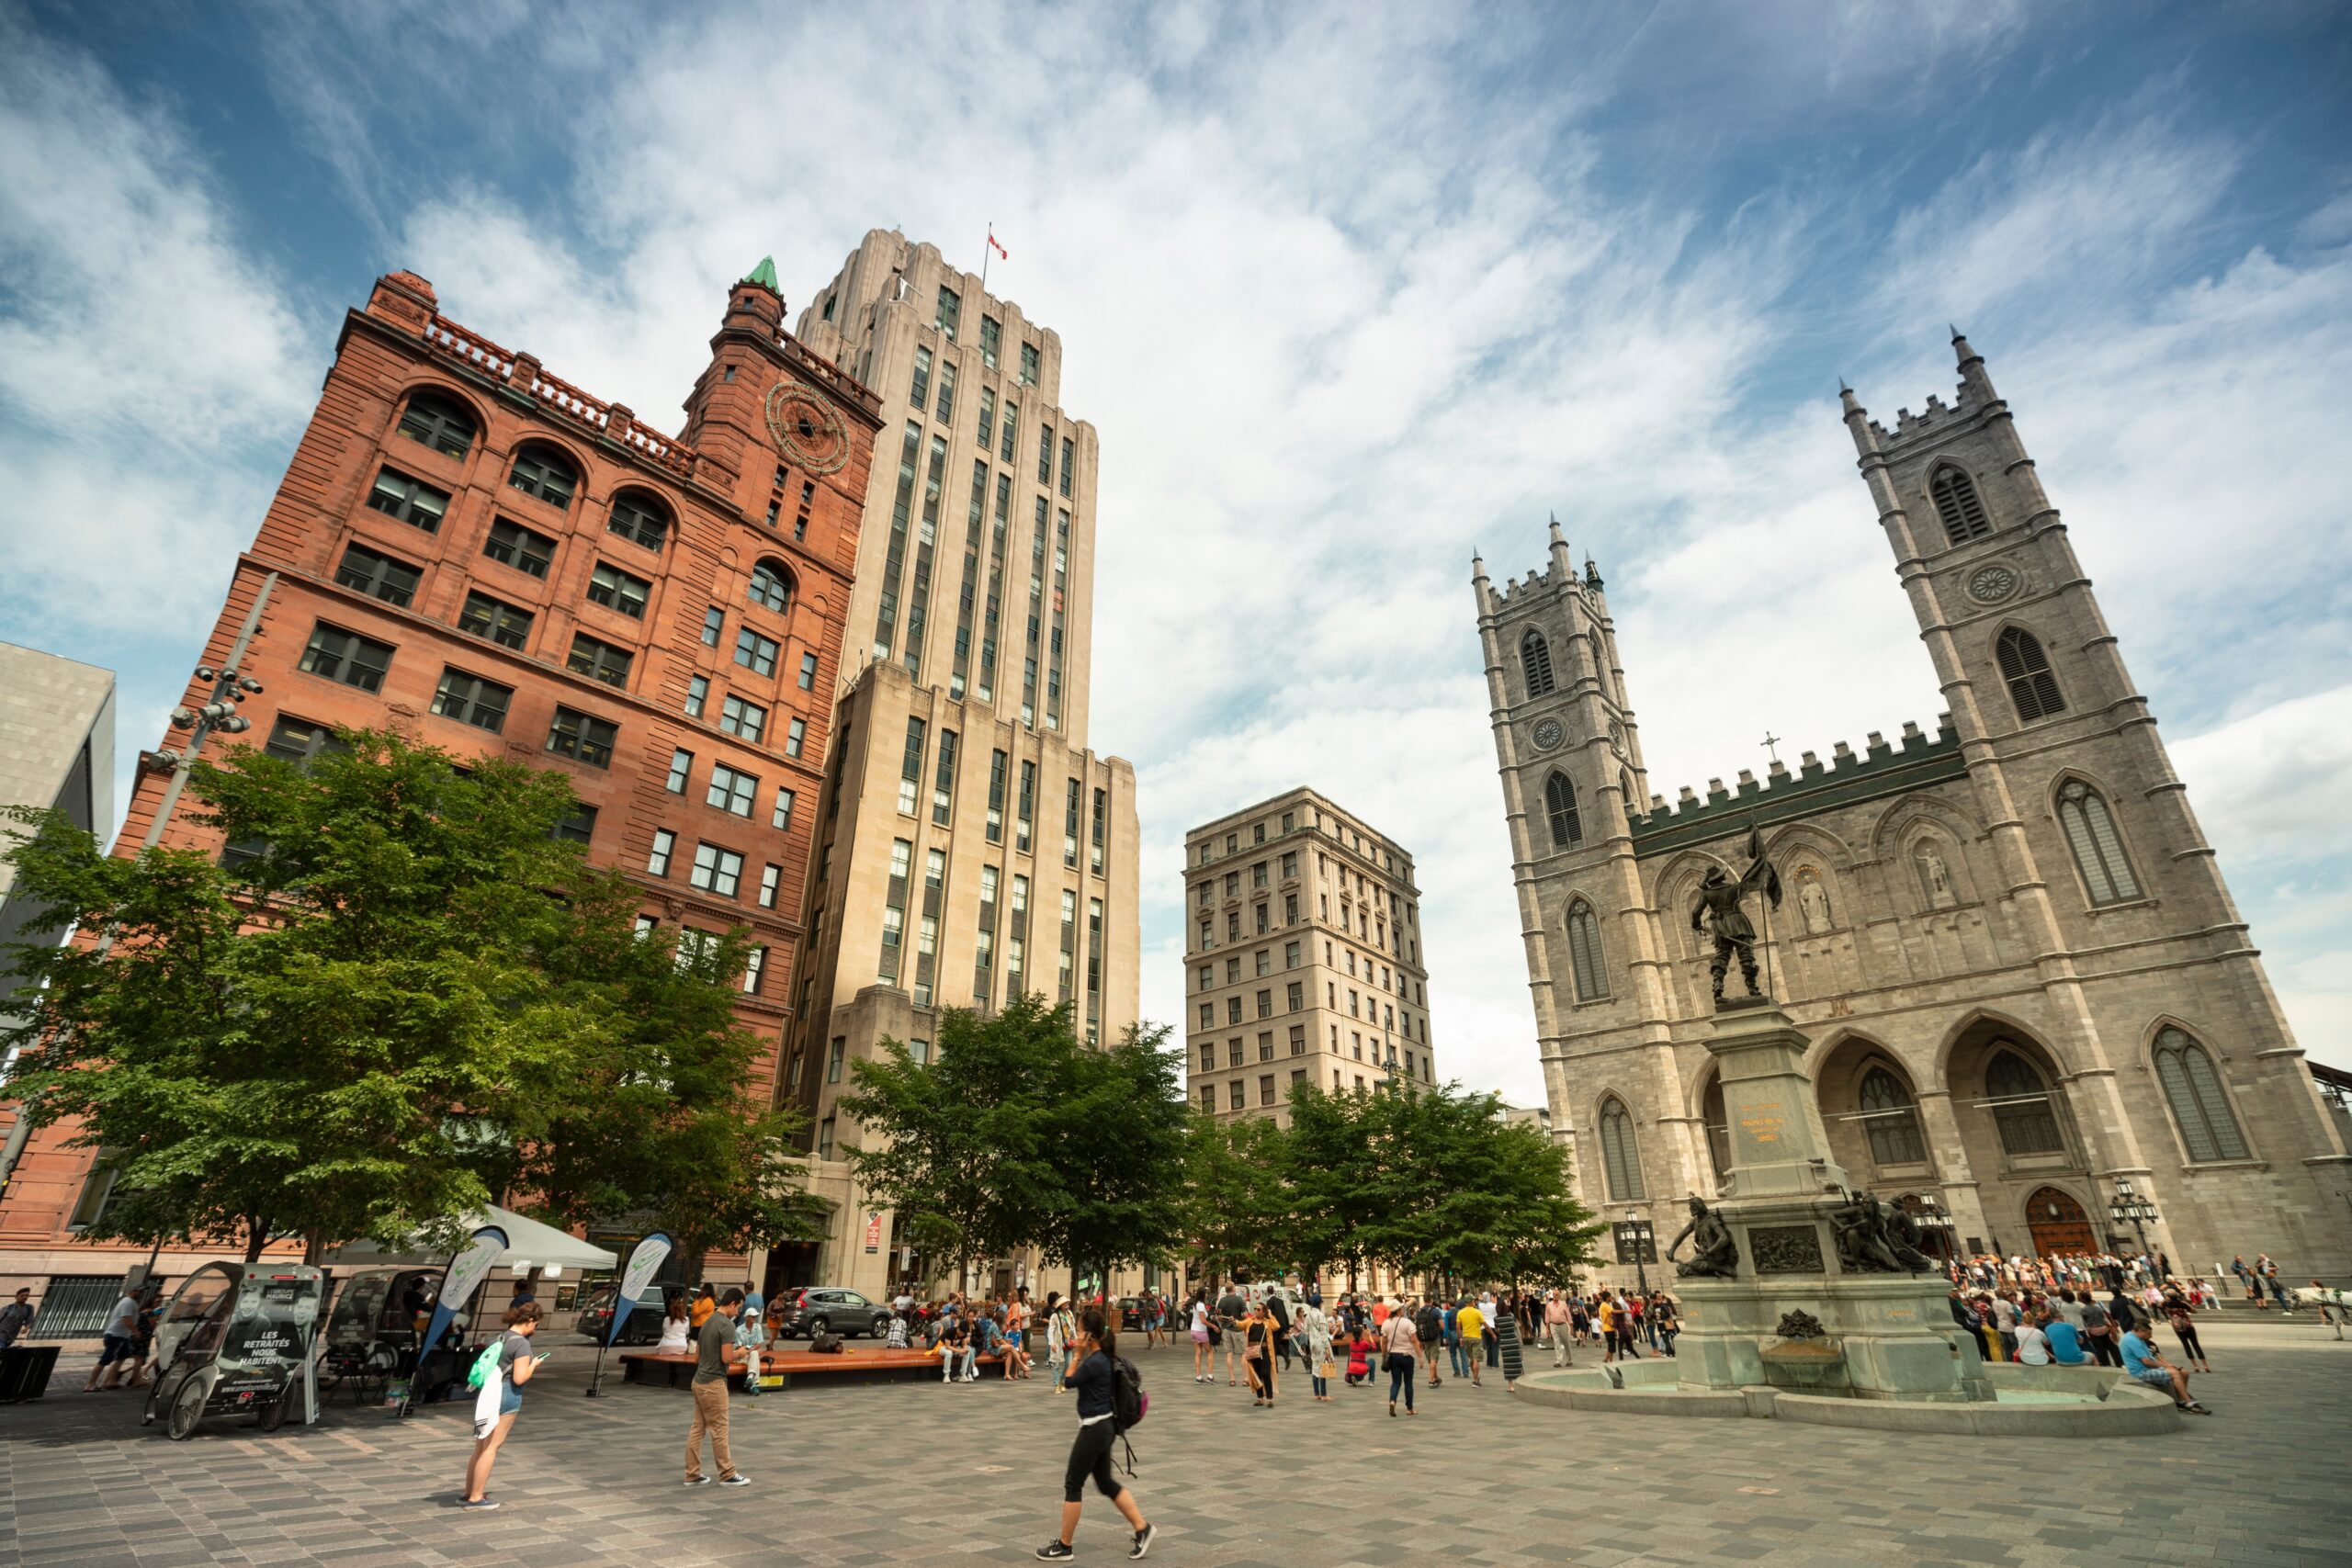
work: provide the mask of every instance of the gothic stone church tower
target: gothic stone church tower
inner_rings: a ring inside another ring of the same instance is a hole
[[[1716,1195],[1729,1138],[1709,1054],[1711,943],[1690,927],[1696,887],[1711,866],[1739,873],[1754,822],[1788,893],[1760,948],[1770,985],[1813,1043],[1807,1058],[1837,1161],[1876,1193],[1912,1203],[1932,1195],[1952,1220],[1944,1246],[2011,1254],[2125,1248],[2108,1215],[2119,1176],[2154,1201],[2152,1238],[2183,1271],[2267,1250],[2298,1280],[2352,1270],[2352,1159],[2275,999],[2259,958],[2068,538],[1979,356],[1958,336],[1959,397],[1884,428],[1844,394],[1860,467],[1950,710],[1937,728],[1770,769],[1668,802],[1650,792],[1602,582],[1589,559],[1579,577],[1555,523],[1547,570],[1498,586],[1473,568],[1498,761],[1553,1124],[1574,1141],[1579,1197],[1614,1221],[1637,1209],[1668,1238],[1687,1194]]]

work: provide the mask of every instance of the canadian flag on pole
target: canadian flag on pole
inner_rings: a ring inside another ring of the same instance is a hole
[[[1009,252],[994,238],[992,228],[988,232],[987,243],[996,253],[1000,257],[1009,260]]]

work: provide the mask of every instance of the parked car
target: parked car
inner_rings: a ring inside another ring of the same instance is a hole
[[[866,1336],[878,1338],[887,1337],[890,1314],[887,1304],[876,1303],[850,1289],[835,1287],[808,1287],[781,1292],[785,1299],[778,1337],[810,1338],[828,1332],[846,1337]]]
[[[615,1344],[623,1345],[655,1344],[660,1338],[663,1317],[665,1293],[684,1288],[675,1285],[652,1285],[634,1304],[632,1311]],[[575,1322],[575,1331],[601,1344],[609,1326],[618,1292],[617,1283],[607,1283],[597,1288],[581,1309]]]
[[[1117,1332],[1143,1332],[1146,1303],[1142,1297],[1125,1296],[1116,1299],[1115,1304],[1118,1312]]]

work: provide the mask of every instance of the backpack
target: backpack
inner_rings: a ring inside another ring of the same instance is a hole
[[[1112,1421],[1114,1433],[1123,1433],[1142,1422],[1148,1413],[1148,1400],[1143,1389],[1139,1369],[1123,1356],[1114,1359],[1113,1413]]]
[[[841,1354],[844,1352],[844,1346],[841,1336],[830,1332],[814,1337],[810,1345],[810,1353],[822,1354]]]
[[[1288,1305],[1281,1295],[1275,1294],[1267,1298],[1269,1309],[1274,1319],[1277,1328],[1286,1334],[1291,1327]]]
[[[1442,1327],[1439,1314],[1435,1308],[1425,1304],[1416,1315],[1415,1324],[1418,1337],[1426,1342],[1434,1342],[1442,1337]]]
[[[471,1364],[466,1375],[465,1383],[469,1389],[480,1390],[499,1371],[503,1343],[502,1338],[493,1340],[485,1346]]]

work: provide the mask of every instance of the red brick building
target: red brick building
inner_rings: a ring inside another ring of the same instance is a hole
[[[733,287],[680,436],[669,437],[440,315],[429,283],[403,271],[379,279],[365,310],[348,312],[319,402],[252,547],[242,554],[200,663],[224,665],[250,621],[251,643],[234,661],[265,690],[246,704],[247,741],[294,755],[318,746],[330,727],[397,727],[456,753],[503,754],[568,773],[583,808],[568,831],[643,888],[645,919],[712,931],[745,924],[758,946],[742,981],[742,1020],[766,1042],[782,1039],[803,935],[800,908],[876,417],[875,396],[787,333],[771,265]],[[32,1140],[0,1209],[0,1284],[119,1274],[144,1251],[79,1246],[74,1234],[104,1204],[108,1179],[59,1128]],[[115,852],[135,852],[163,803],[168,772],[142,771]],[[210,848],[219,837],[187,821],[184,804],[163,830],[164,843]],[[164,1254],[166,1278],[215,1253]],[[192,682],[191,706],[212,694]]]

